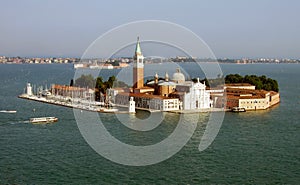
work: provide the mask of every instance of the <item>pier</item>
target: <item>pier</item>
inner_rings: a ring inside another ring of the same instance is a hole
[[[56,105],[61,106],[78,109],[89,111],[103,113],[109,113],[122,114],[126,114],[130,112],[128,111],[119,111],[118,109],[114,108],[105,108],[98,105],[101,102],[90,102],[90,104],[89,105],[83,104],[74,103],[71,99],[71,101],[65,101],[57,100],[60,98],[53,96],[51,98],[39,97],[34,95],[22,94],[23,95],[19,95],[18,97],[23,99],[35,101],[44,103]]]

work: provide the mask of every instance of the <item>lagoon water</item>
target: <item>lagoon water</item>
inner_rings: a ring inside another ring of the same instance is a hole
[[[0,110],[17,110],[17,114],[10,114],[0,113],[0,184],[157,184],[298,184],[300,180],[300,84],[300,64],[249,64],[245,65],[227,64],[221,64],[222,71],[226,74],[232,73],[265,75],[275,79],[279,82],[281,97],[281,104],[268,110],[242,113],[226,113],[222,126],[214,142],[205,151],[199,152],[198,147],[202,134],[205,128],[205,121],[200,121],[192,138],[179,152],[170,158],[160,163],[148,166],[135,167],[117,164],[105,159],[94,151],[83,138],[77,126],[72,109],[20,99],[16,97],[23,92],[27,82],[39,85],[49,85],[53,83],[68,84],[75,71],[71,65],[13,65],[1,64],[0,69]],[[165,115],[166,120],[159,128],[144,134],[140,132],[131,130],[119,123],[113,114],[102,114],[105,126],[115,137],[128,143],[149,145],[158,142],[168,136],[174,129],[178,115],[169,113]],[[55,116],[60,119],[56,124],[40,125],[32,125],[25,122],[31,117],[38,117],[41,116]],[[150,75],[157,71],[161,73],[169,68],[168,64],[163,64],[158,68],[154,68],[149,65],[145,66]],[[183,64],[191,76],[202,75],[192,64]],[[102,75],[107,76],[117,74],[119,70],[104,70]],[[135,115],[140,118],[147,117],[148,112],[139,112]],[[207,114],[202,114],[203,119],[207,119]]]

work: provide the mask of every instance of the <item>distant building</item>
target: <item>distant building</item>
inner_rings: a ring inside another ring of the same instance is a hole
[[[123,105],[127,105],[129,101],[129,97],[133,97],[135,102],[135,106],[139,108],[151,110],[171,111],[172,110],[179,110],[179,99],[177,98],[172,98],[156,95],[151,94],[135,93],[127,93],[121,92],[116,95],[115,103],[118,104]]]
[[[124,62],[120,62],[119,65],[121,67],[128,67],[129,65],[129,64]]]
[[[226,97],[227,101],[226,106],[227,109],[231,109],[234,107],[244,108],[246,110],[259,110],[266,109],[280,102],[280,96],[278,92],[261,90],[246,89],[228,88],[226,90]]]
[[[53,84],[51,87],[51,94],[56,96],[58,96],[56,95],[65,97],[76,98],[89,99],[94,100],[94,95],[95,91],[93,89],[77,87],[72,86],[62,85]]]
[[[255,90],[255,86],[248,83],[231,83],[229,84],[225,84],[225,89],[228,88],[245,89],[250,89]]]

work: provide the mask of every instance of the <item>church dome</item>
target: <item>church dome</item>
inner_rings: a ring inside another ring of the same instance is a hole
[[[184,83],[185,82],[185,78],[184,74],[180,72],[180,68],[177,68],[176,72],[173,74],[172,82],[173,81],[177,83]]]

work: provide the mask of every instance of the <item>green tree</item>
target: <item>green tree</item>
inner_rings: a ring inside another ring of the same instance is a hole
[[[113,76],[109,77],[108,81],[106,81],[107,87],[108,88],[112,88],[114,84],[115,80],[116,82],[116,78],[113,74]]]
[[[241,75],[237,74],[230,74],[226,76],[225,79],[225,83],[242,83],[243,81],[243,77]]]
[[[228,83],[248,83],[256,86],[256,89],[263,89],[269,91],[274,91],[278,92],[279,90],[278,84],[276,80],[269,78],[268,78],[264,75],[260,76],[252,75],[246,75],[243,77],[237,74],[230,74],[225,77],[225,82]]]
[[[70,86],[74,86],[74,81],[75,80],[71,79],[70,84]]]
[[[81,78],[80,76],[77,80],[76,78],[75,85],[81,87],[85,87],[94,88],[95,86],[95,80],[91,74],[87,75],[81,75]]]
[[[97,77],[96,82],[96,86],[94,87],[100,91],[98,92],[105,93],[106,90],[105,85],[103,81],[102,77]]]

